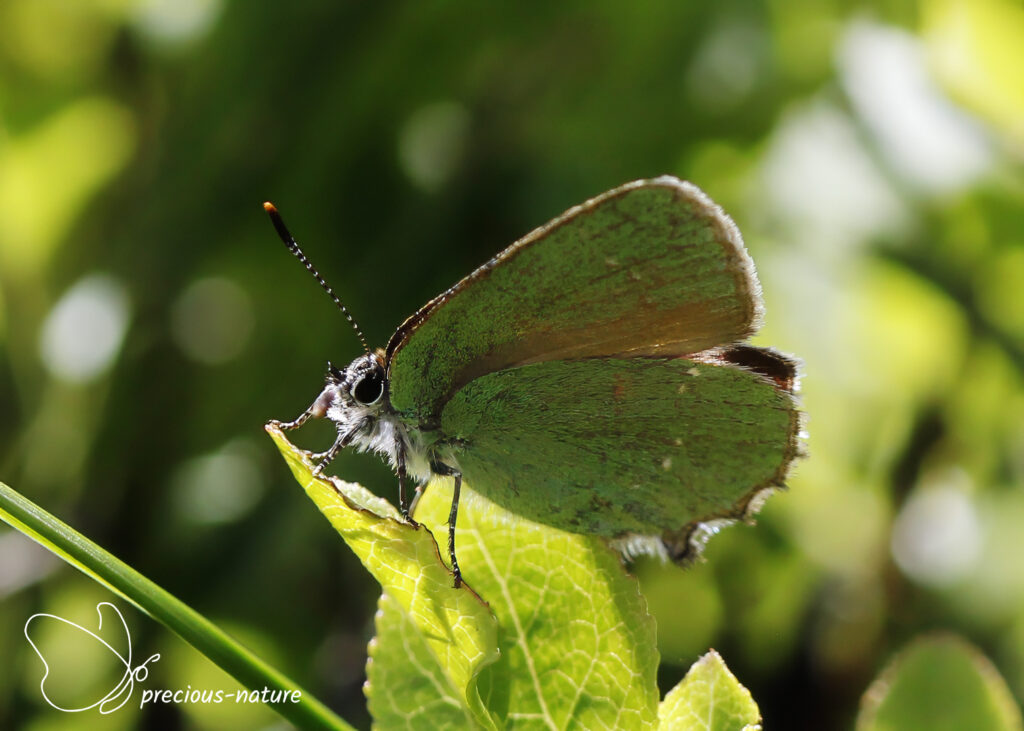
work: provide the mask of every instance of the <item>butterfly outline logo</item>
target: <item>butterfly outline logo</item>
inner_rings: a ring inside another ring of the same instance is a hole
[[[99,620],[97,631],[102,630],[103,620],[102,606],[110,607],[117,616],[124,630],[127,646],[127,658],[123,657],[117,650],[97,634],[67,619],[48,613],[36,613],[29,617],[25,624],[24,631],[25,637],[44,665],[44,673],[40,681],[40,691],[43,698],[50,706],[57,710],[70,713],[76,713],[98,707],[100,714],[107,715],[119,709],[130,700],[136,682],[145,682],[149,672],[147,665],[160,659],[160,653],[155,653],[138,666],[132,667],[132,646],[130,634],[126,622],[117,607],[109,602],[99,602],[96,607]],[[39,648],[29,635],[29,626],[33,621],[43,617],[59,621],[92,637],[104,646],[124,665],[125,671],[118,683],[101,699],[90,705],[79,708],[63,708],[48,697],[45,688],[45,682],[50,672],[50,667]],[[120,702],[115,707],[109,705],[120,698]]]

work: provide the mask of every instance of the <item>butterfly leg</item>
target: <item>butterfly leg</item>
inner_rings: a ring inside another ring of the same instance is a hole
[[[295,419],[289,422],[281,422],[277,420],[272,420],[272,424],[283,430],[291,430],[299,428],[310,418],[323,418],[326,414],[328,407],[330,406],[331,396],[329,389],[325,389],[307,409]]]
[[[288,422],[282,422],[278,420],[272,420],[271,423],[275,426],[283,430],[291,430],[296,429],[303,425],[313,415],[312,408],[306,410],[295,419]]]
[[[347,431],[342,431],[339,424],[338,436],[330,448],[324,452],[311,455],[313,460],[319,460],[313,471],[313,476],[319,476],[323,471],[333,460],[341,449],[347,446],[354,439],[358,432],[367,426],[371,423],[371,419],[366,418]]]
[[[407,492],[408,472],[407,474],[405,445],[399,438],[396,448],[396,469],[398,477],[399,487],[399,507],[403,518],[409,523],[416,525],[415,521],[411,517],[411,513],[414,506],[410,506],[408,499]],[[419,491],[417,487],[417,498]]]
[[[415,514],[416,507],[423,494],[427,483],[418,484],[415,489],[414,494],[410,503],[409,511],[411,515]]]
[[[433,459],[430,465],[432,471],[436,474],[442,476],[452,476],[454,480],[454,487],[452,503],[448,521],[449,531],[448,547],[454,576],[454,588],[460,588],[462,581],[461,572],[457,562],[455,548],[455,534],[462,477],[462,473],[456,469]]]

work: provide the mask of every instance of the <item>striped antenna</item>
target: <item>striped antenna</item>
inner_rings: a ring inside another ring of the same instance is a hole
[[[302,251],[296,241],[285,225],[276,207],[271,202],[266,202],[262,205],[269,215],[277,233],[289,250],[294,254],[331,298],[347,319],[355,331],[367,355],[371,353],[363,333],[357,323],[344,305]]]

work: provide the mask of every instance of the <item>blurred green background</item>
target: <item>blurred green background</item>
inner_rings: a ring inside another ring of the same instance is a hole
[[[658,621],[666,690],[712,645],[760,703],[768,729],[849,728],[866,685],[896,649],[922,630],[950,628],[982,647],[1024,700],[1024,8],[1017,0],[517,3],[438,2],[246,3],[236,0],[1,0],[0,5],[0,477],[234,633],[358,726],[369,726],[361,688],[377,593],[375,585],[292,480],[261,425],[296,416],[318,394],[326,359],[345,364],[359,352],[358,341],[328,299],[281,246],[259,204],[273,199],[310,255],[378,346],[408,314],[513,240],[568,207],[627,180],[670,172],[700,185],[735,218],[758,265],[768,320],[757,341],[801,356],[811,458],[799,464],[789,492],[770,500],[756,528],[731,528],[710,542],[706,563],[686,572],[644,560],[635,565]],[[17,533],[0,531],[0,729],[281,728],[271,711],[197,705],[129,706],[109,716],[58,714],[39,695],[40,664],[21,632],[27,617],[41,610],[94,624],[96,602],[113,596]],[[161,652],[146,688],[235,688],[210,662],[117,598],[140,659]],[[393,499],[396,480],[374,456],[342,454],[333,471]],[[86,645],[62,662],[72,684],[96,683],[97,648]],[[319,423],[295,436],[302,446],[325,448],[332,428]]]

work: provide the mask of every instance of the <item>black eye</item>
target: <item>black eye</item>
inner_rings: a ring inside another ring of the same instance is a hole
[[[352,390],[353,397],[361,404],[369,405],[377,402],[383,394],[384,388],[384,377],[381,369],[376,369],[366,374],[359,380],[355,384]]]

